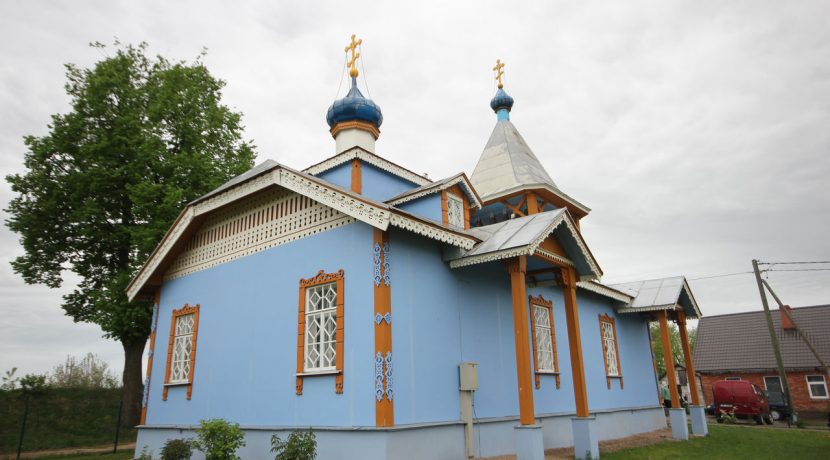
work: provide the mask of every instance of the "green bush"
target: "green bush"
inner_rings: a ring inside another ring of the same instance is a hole
[[[276,454],[275,460],[314,460],[316,457],[316,437],[312,430],[307,432],[294,432],[289,435],[287,441],[283,441],[276,434],[271,437],[271,452]]]
[[[200,420],[200,428],[196,430],[197,437],[193,442],[193,447],[201,451],[205,454],[207,460],[234,460],[239,458],[235,455],[236,450],[245,446],[244,435],[238,424],[232,424],[223,419]]]
[[[192,454],[192,450],[190,442],[188,440],[180,439],[171,439],[166,442],[161,451],[161,456],[162,460],[187,460],[191,458]]]

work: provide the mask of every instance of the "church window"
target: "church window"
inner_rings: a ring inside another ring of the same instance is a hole
[[[556,375],[557,388],[559,387],[558,364],[553,316],[552,301],[547,300],[540,296],[538,297],[530,296],[529,301],[531,312],[531,318],[533,334],[532,339],[534,356],[534,363],[536,374],[536,387],[541,388],[540,374],[552,374]]]
[[[312,287],[306,290],[306,304],[305,321],[306,325],[305,370],[307,372],[331,370],[335,369],[336,347],[336,323],[337,315],[336,308],[337,290],[336,283],[329,283]]]
[[[169,385],[188,385],[187,400],[191,395],[195,363],[200,305],[192,306],[186,305],[182,308],[173,311],[168,349],[165,383]],[[164,387],[163,400],[167,397],[168,388]]]
[[[600,315],[599,319],[600,331],[602,342],[603,354],[609,389],[610,387],[610,379],[613,377],[620,378],[622,377],[618,346],[617,336],[615,324],[615,319],[607,315]]]
[[[447,219],[450,226],[463,229],[465,228],[464,215],[464,204],[462,199],[452,194],[448,193],[446,194],[447,202]]]
[[[338,394],[343,392],[344,281],[344,270],[333,273],[326,273],[321,270],[315,277],[300,280],[299,307],[298,317],[299,325],[296,379],[296,395],[302,395],[304,378],[318,376],[335,375],[335,389]]]

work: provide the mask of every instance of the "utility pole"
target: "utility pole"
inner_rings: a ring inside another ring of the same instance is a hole
[[[784,392],[788,406],[791,411],[790,419],[791,423],[796,422],[797,418],[796,409],[793,404],[790,392],[785,369],[783,363],[778,340],[774,327],[767,299],[759,269],[757,260],[753,258],[752,264],[764,310],[771,340],[777,364],[779,377],[781,381],[782,389]]]

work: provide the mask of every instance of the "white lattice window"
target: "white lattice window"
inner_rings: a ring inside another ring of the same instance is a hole
[[[447,204],[447,221],[450,226],[462,229],[465,229],[464,208],[463,200],[452,194],[448,193],[446,194]]]
[[[306,290],[305,319],[305,325],[304,372],[310,372],[336,370],[337,288],[337,283],[328,283],[311,287]]]
[[[605,356],[606,372],[607,376],[620,376],[615,329],[613,322],[600,320],[603,345]]]
[[[551,330],[552,323],[550,316],[550,309],[546,307],[538,305],[533,305],[536,344],[537,364],[537,371],[546,372],[555,372],[554,359],[554,354]]]
[[[169,384],[189,383],[191,370],[191,358],[193,350],[195,318],[195,314],[191,313],[175,317],[175,327],[171,363]]]
[[[828,392],[824,375],[811,375],[806,377],[807,383],[811,399],[828,399]]]

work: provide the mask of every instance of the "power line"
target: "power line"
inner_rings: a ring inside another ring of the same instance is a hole
[[[762,272],[800,272],[821,271],[830,271],[830,268],[807,269],[770,269],[772,268],[768,269],[762,270]]]
[[[813,264],[830,264],[830,261],[804,261],[802,262],[759,262],[759,265],[792,265]]]
[[[693,281],[707,279],[726,277],[747,274],[753,274],[753,272],[751,271],[746,271],[744,272],[740,272],[723,274],[707,276],[700,277],[694,278],[690,278],[689,281]]]

